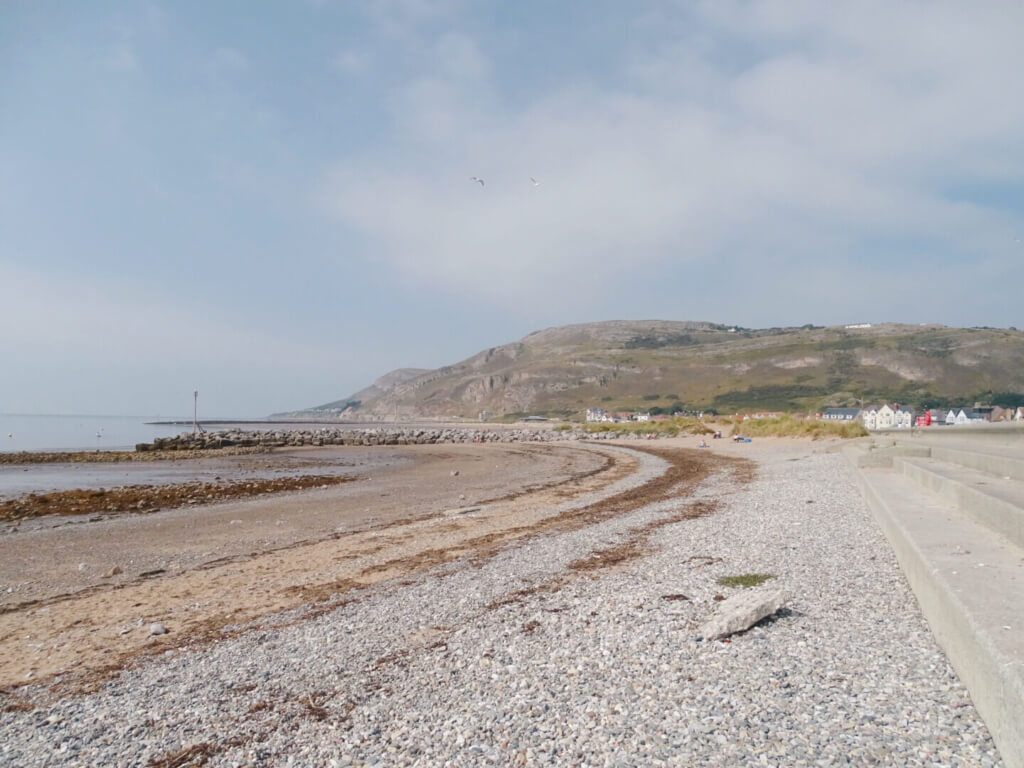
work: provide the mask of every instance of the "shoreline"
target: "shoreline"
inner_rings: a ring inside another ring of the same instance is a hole
[[[289,755],[314,764],[369,765],[699,764],[711,766],[815,764],[823,760],[856,764],[1002,764],[988,733],[928,628],[883,536],[872,521],[833,442],[770,438],[698,451],[691,436],[647,445],[638,441],[411,446],[388,449],[434,455],[414,484],[377,470],[358,505],[365,524],[287,549],[139,579],[123,586],[0,614],[0,622],[21,616],[27,634],[44,633],[14,651],[31,662],[92,647],[115,661],[126,646],[137,650],[130,663],[84,679],[67,672],[44,686],[25,680],[2,696],[8,712],[0,726],[6,760],[41,767],[59,747],[63,760],[80,764],[177,764],[198,753],[212,766],[285,763]],[[728,641],[700,642],[696,630],[729,591],[718,579],[755,571],[788,594],[784,610]],[[615,467],[530,491],[528,486],[544,475],[527,455],[565,453],[603,451],[622,457]],[[329,513],[357,483],[289,496],[287,522]],[[226,537],[246,530],[229,522],[242,508],[272,523],[266,505],[245,503],[163,513],[147,521],[198,520],[219,510]],[[523,495],[486,503],[462,484],[500,481],[520,469]],[[251,598],[262,607],[259,619],[240,612],[211,634],[191,620]],[[413,517],[375,520],[387,503],[408,512],[409,500],[393,493],[414,488],[434,498]],[[669,456],[718,468],[707,476],[671,479]],[[112,597],[123,598],[131,619],[81,609]],[[111,721],[143,737],[110,742],[103,724]],[[180,595],[178,610],[159,615],[162,599]],[[66,626],[54,616],[67,608]],[[157,622],[169,632],[149,634]]]

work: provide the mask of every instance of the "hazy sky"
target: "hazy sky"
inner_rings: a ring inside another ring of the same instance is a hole
[[[395,367],[438,367],[544,327],[608,319],[706,320],[752,327],[892,321],[1024,327],[1024,97],[1024,4],[1018,0],[621,2],[617,0],[322,0],[318,2],[66,2],[9,0],[0,4],[0,412],[189,415],[195,386],[206,415],[253,416],[315,405],[349,395]]]

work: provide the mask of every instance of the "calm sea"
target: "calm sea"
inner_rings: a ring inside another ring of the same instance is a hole
[[[151,442],[154,438],[176,435],[190,429],[181,425],[153,425],[145,422],[160,420],[167,421],[172,419],[165,417],[92,416],[76,415],[24,415],[0,414],[0,452],[39,451],[114,450],[133,449],[138,442]],[[187,417],[179,421],[190,421]]]

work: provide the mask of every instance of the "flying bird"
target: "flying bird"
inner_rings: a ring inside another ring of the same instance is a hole
[[[471,176],[469,180],[479,183],[482,188],[485,184],[483,179],[475,176]]]
[[[531,176],[530,179],[534,186],[539,186],[540,182],[535,179],[535,178]]]

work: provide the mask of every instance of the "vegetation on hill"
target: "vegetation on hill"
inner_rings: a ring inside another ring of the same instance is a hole
[[[712,323],[653,321],[611,321],[547,329],[530,334],[520,341],[485,350],[461,362],[431,371],[404,369],[381,377],[369,388],[305,414],[337,414],[344,406],[349,416],[371,420],[430,418],[475,419],[484,411],[491,420],[527,415],[582,422],[587,408],[660,414],[766,411],[814,412],[830,406],[863,406],[893,401],[919,408],[986,404],[1016,405],[1024,402],[1024,334],[1014,329],[966,328],[888,324],[871,326],[750,329]]]

